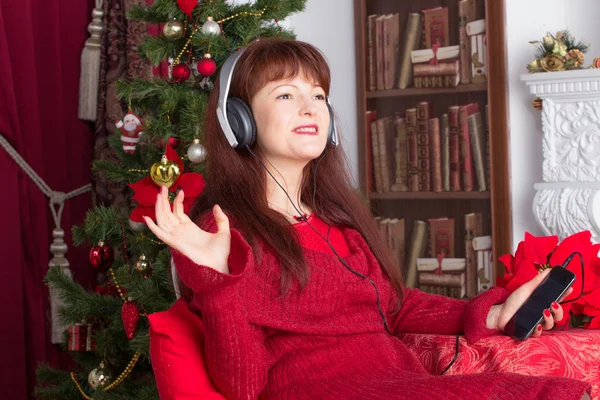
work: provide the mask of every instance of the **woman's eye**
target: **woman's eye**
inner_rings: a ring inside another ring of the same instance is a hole
[[[315,97],[319,100],[325,100],[325,96],[323,95],[316,95]]]
[[[291,96],[288,94],[284,94],[277,96],[277,99],[289,99]]]

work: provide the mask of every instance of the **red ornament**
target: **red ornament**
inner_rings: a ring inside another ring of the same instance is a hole
[[[198,0],[177,0],[177,3],[180,9],[191,18],[193,18],[192,16],[192,12],[195,7],[198,3]]]
[[[179,141],[177,138],[173,137],[169,137],[168,142],[167,140],[167,145],[172,148],[177,148],[178,144],[179,146]]]
[[[200,75],[204,77],[208,77],[213,75],[216,71],[217,67],[216,62],[211,58],[210,54],[205,54],[203,58],[197,62],[197,69]]]
[[[89,254],[90,261],[93,267],[99,269],[103,272],[110,268],[114,260],[114,251],[112,247],[108,244],[101,240],[100,240],[97,245],[92,247]]]
[[[131,340],[135,334],[140,316],[139,309],[136,303],[131,301],[127,301],[123,304],[122,311],[122,319],[126,335],[129,340]]]
[[[191,71],[189,67],[185,64],[178,64],[172,67],[172,76],[176,82],[181,82],[185,81],[190,78]]]

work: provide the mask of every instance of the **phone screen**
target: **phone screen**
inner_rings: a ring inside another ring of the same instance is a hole
[[[575,275],[571,272],[561,267],[555,267],[535,290],[506,325],[505,332],[518,340],[524,340],[530,335],[538,324],[542,322],[544,310],[549,309],[552,303],[559,300],[566,290],[571,286],[575,279]]]

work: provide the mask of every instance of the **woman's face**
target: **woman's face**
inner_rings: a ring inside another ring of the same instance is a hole
[[[282,163],[297,162],[303,166],[312,160],[320,156],[324,149],[326,144],[330,119],[324,90],[301,72],[294,78],[270,82],[256,93],[250,103],[257,127],[257,143],[266,159],[277,166]]]

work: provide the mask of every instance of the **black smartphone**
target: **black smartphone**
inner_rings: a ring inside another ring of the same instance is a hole
[[[518,340],[524,340],[530,336],[543,319],[543,311],[550,308],[552,303],[557,302],[572,284],[575,280],[575,274],[563,267],[554,267],[542,282],[514,315],[504,328],[504,332]]]

